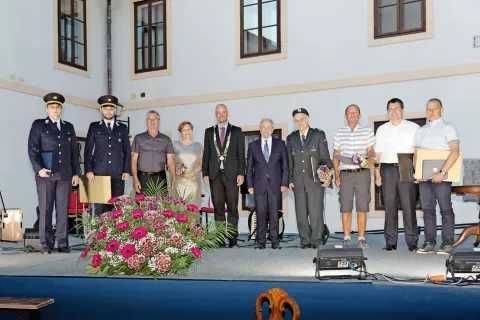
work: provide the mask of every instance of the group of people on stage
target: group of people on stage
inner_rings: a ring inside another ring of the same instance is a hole
[[[226,105],[220,104],[215,107],[216,124],[206,129],[203,144],[192,140],[193,124],[186,120],[177,127],[182,139],[174,142],[166,135],[159,132],[160,114],[155,110],[146,113],[146,131],[136,135],[131,146],[126,125],[115,120],[115,114],[118,98],[107,94],[98,99],[102,120],[91,123],[87,134],[84,151],[84,164],[86,177],[91,184],[97,176],[110,176],[112,197],[124,194],[125,182],[132,177],[134,190],[140,194],[151,181],[159,183],[167,180],[166,169],[170,172],[169,190],[189,198],[200,208],[202,181],[210,187],[216,221],[228,221],[237,231],[227,240],[230,248],[238,247],[238,209],[239,187],[245,182],[249,193],[254,195],[257,218],[256,249],[266,248],[267,224],[273,250],[280,248],[278,211],[283,193],[289,190],[294,193],[296,218],[300,239],[300,248],[318,248],[323,242],[325,187],[338,187],[345,245],[351,245],[351,225],[354,200],[358,219],[358,247],[368,249],[365,237],[366,222],[370,204],[371,170],[374,170],[375,184],[382,187],[385,207],[385,251],[395,250],[397,246],[399,203],[402,207],[406,239],[409,250],[421,253],[435,253],[436,239],[436,202],[441,206],[443,242],[437,252],[448,253],[452,250],[455,226],[450,193],[452,183],[442,181],[459,156],[459,141],[456,127],[442,118],[443,106],[439,99],[428,100],[426,111],[429,122],[423,127],[404,119],[404,104],[399,98],[388,100],[387,109],[390,121],[379,127],[375,136],[372,129],[358,124],[362,113],[357,105],[349,105],[344,112],[348,126],[339,129],[334,133],[333,160],[330,154],[325,131],[310,127],[309,112],[302,107],[291,112],[297,130],[288,135],[286,142],[272,136],[275,126],[273,120],[267,118],[260,121],[260,138],[250,143],[245,156],[245,140],[241,128],[231,124],[228,119],[229,113]],[[54,247],[52,216],[54,204],[56,211],[58,252],[69,252],[67,210],[71,188],[79,183],[79,158],[76,134],[72,124],[59,118],[66,98],[56,92],[44,96],[48,117],[33,121],[28,141],[29,156],[35,173],[39,205],[39,230],[42,253],[51,253]],[[432,176],[430,180],[407,182],[400,181],[397,153],[416,153],[417,149],[449,150],[450,154],[440,171]],[[425,222],[425,242],[419,250],[416,214],[416,189],[415,184],[419,184],[420,198]],[[312,158],[325,165],[331,173],[319,183],[312,168]],[[350,159],[361,154],[365,159],[364,166],[338,159]],[[109,210],[107,205],[95,204],[95,213],[100,214]],[[46,153],[51,153],[51,170],[44,167]],[[183,171],[177,175],[177,168]]]

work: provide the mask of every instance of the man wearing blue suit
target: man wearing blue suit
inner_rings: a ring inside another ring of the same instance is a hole
[[[278,224],[279,220],[278,211],[282,198],[282,192],[287,191],[288,183],[288,158],[286,146],[284,141],[273,137],[274,124],[271,119],[263,119],[260,124],[260,128],[261,138],[250,143],[248,147],[247,158],[247,174],[246,172],[248,192],[252,195],[255,195],[255,205],[257,216],[257,225],[256,236],[257,242],[256,249],[264,249],[266,242],[267,220],[270,224],[270,237],[273,249],[279,249],[279,228]]]
[[[95,176],[111,176],[111,197],[124,195],[125,183],[130,177],[131,167],[131,150],[128,132],[128,128],[125,124],[115,121],[115,114],[118,101],[117,97],[110,95],[104,95],[97,100],[103,119],[99,122],[94,122],[90,124],[87,135],[84,153],[86,176],[90,184],[95,181]],[[103,204],[95,204],[95,214],[99,215],[109,210],[110,206]]]
[[[56,232],[58,251],[62,253],[67,253],[71,251],[68,241],[68,206],[73,185],[77,187],[79,180],[79,159],[76,135],[73,124],[59,118],[66,98],[57,93],[50,93],[44,96],[48,118],[35,120],[32,125],[28,140],[28,153],[35,175],[39,205],[39,234],[42,254],[50,254],[54,247],[55,240],[53,231],[52,220],[53,209],[55,204],[56,218]]]

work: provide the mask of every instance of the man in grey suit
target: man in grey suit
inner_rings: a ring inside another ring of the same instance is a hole
[[[324,223],[323,215],[324,205],[324,188],[329,186],[331,182],[331,175],[323,185],[314,182],[311,160],[312,156],[318,159],[320,164],[325,164],[328,168],[332,168],[332,163],[328,147],[328,143],[324,131],[314,128],[309,127],[309,114],[307,110],[302,107],[293,111],[292,115],[296,126],[298,130],[291,133],[287,138],[287,145],[289,160],[289,189],[294,193],[297,224],[301,240],[300,247],[303,249],[312,247],[315,248],[323,244],[322,238]]]

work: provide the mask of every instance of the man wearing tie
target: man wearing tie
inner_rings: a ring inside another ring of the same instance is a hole
[[[245,145],[244,136],[241,128],[232,125],[228,123],[228,112],[227,108],[223,103],[216,106],[216,116],[218,124],[205,130],[204,139],[204,149],[202,165],[202,171],[204,182],[211,187],[211,195],[214,208],[215,221],[227,221],[235,227],[235,233],[229,240],[229,248],[238,247],[237,241],[238,231],[238,205],[239,187],[244,183],[245,167]],[[225,217],[225,203],[228,211],[228,218]],[[221,243],[220,246],[225,246],[225,243]]]
[[[131,149],[128,134],[128,127],[125,125],[114,120],[118,99],[114,96],[110,95],[106,95],[99,98],[98,102],[103,119],[99,122],[92,122],[89,127],[86,140],[84,152],[85,166],[86,176],[90,184],[95,181],[95,176],[111,176],[111,197],[124,195],[125,181],[130,178],[131,166]],[[109,210],[109,206],[105,204],[95,204],[95,214],[99,215]]]
[[[267,220],[270,224],[269,234],[272,245],[272,249],[279,249],[278,210],[282,197],[282,192],[287,191],[288,185],[288,159],[286,146],[284,141],[273,137],[274,124],[271,119],[265,119],[260,122],[260,127],[261,139],[251,142],[248,147],[247,158],[247,170],[246,174],[248,191],[251,195],[255,195],[255,206],[257,214],[257,223],[256,236],[257,242],[256,249],[264,249],[266,242]]]
[[[309,127],[309,114],[307,110],[303,108],[298,108],[292,112],[295,124],[298,130],[291,133],[287,138],[287,147],[289,160],[289,188],[294,194],[297,224],[301,240],[300,247],[302,249],[321,246],[324,243],[322,238],[324,225],[324,188],[329,186],[331,182],[331,175],[323,185],[314,182],[311,160],[312,156],[316,158],[330,169],[332,166],[327,140],[324,131],[314,128]]]
[[[68,240],[68,207],[72,186],[77,186],[79,179],[79,158],[75,131],[72,124],[59,118],[66,98],[57,93],[50,93],[43,97],[46,104],[47,118],[34,120],[29,134],[28,143],[29,156],[35,175],[39,205],[39,234],[42,254],[50,254],[54,247],[55,238],[53,233],[52,218],[54,204],[56,213],[56,232],[58,251],[62,253],[70,252]]]

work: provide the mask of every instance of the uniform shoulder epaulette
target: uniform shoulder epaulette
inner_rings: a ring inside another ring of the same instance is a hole
[[[295,134],[296,134],[300,131],[299,130],[295,130],[291,132],[290,135]]]
[[[320,129],[316,128],[311,128],[315,131],[322,131]]]

